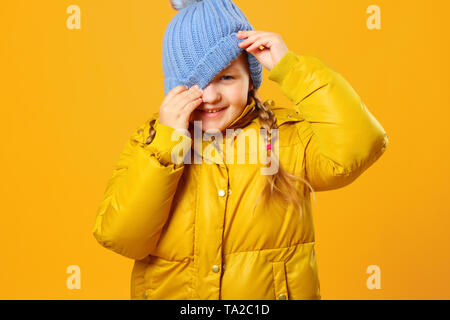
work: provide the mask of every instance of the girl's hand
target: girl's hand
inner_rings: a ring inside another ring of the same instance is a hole
[[[248,38],[237,45],[241,48],[244,48],[247,52],[251,53],[264,67],[270,71],[281,59],[289,50],[279,34],[268,32],[250,30],[252,31],[238,31],[237,37],[240,39]],[[262,45],[264,49],[260,48]]]
[[[169,126],[176,130],[181,129],[188,130],[190,121],[192,120],[192,113],[202,102],[203,91],[196,85],[193,86],[189,89],[185,86],[180,85],[169,91],[159,109],[159,123]]]

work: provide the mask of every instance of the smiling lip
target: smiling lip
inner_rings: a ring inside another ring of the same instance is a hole
[[[202,109],[196,109],[197,112],[203,116],[201,117],[214,118],[219,117],[227,107],[223,107],[225,108],[220,108]],[[207,112],[209,111],[217,111],[215,112]]]

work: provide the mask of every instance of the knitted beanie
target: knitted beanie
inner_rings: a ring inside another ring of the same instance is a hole
[[[190,87],[196,84],[203,89],[214,79],[216,75],[231,64],[244,51],[237,45],[245,39],[239,39],[236,35],[239,30],[254,30],[243,12],[230,0],[171,0],[172,7],[178,11],[167,26],[163,40],[163,47],[162,62],[164,77],[164,87],[165,95],[176,86],[183,85]],[[248,62],[251,78],[255,89],[259,88],[262,82],[262,66],[252,54],[248,54]]]

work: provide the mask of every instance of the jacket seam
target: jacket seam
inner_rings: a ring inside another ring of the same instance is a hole
[[[225,256],[236,254],[243,253],[253,252],[270,250],[283,249],[289,248],[304,244],[312,244],[316,242],[314,241],[310,241],[306,242],[301,242],[288,246],[282,247],[270,248],[251,250],[241,251],[229,253],[225,254]]]
[[[159,256],[154,255],[150,255],[148,256],[154,257],[154,258],[163,260],[167,262],[179,262],[186,263],[186,258],[189,258],[187,259],[191,260],[191,257],[187,257],[184,258],[180,260],[173,259],[169,259]],[[150,264],[151,264],[151,262],[147,262]]]
[[[196,196],[195,207],[194,230],[194,243],[193,254],[192,275],[191,282],[192,294],[191,298],[199,297],[199,296],[196,290],[198,285],[198,258],[196,258],[197,254],[196,250],[198,245],[197,229],[196,227],[198,223],[198,205],[199,189],[199,185],[197,182],[196,187]],[[195,174],[197,178],[198,179],[199,179],[198,175],[203,175],[203,166],[201,166],[201,169],[196,171]]]
[[[343,173],[339,173],[337,174],[333,173],[333,177],[345,177],[351,174],[353,171],[352,169],[348,169],[338,163],[334,160],[326,156],[321,153],[319,153],[319,157],[325,159],[330,162],[337,168],[342,168]],[[304,158],[305,176],[306,178],[307,172],[307,166],[306,162],[307,156],[307,149],[309,145],[311,142],[312,136],[316,135],[314,131],[313,131],[310,123],[308,121],[309,125],[309,129],[310,129],[312,133],[309,138],[306,144],[303,142],[298,126],[297,129],[297,133],[301,143],[302,143],[304,152]]]
[[[235,254],[252,252],[263,251],[271,250],[284,249],[294,247],[300,245],[309,244],[313,244],[316,242],[314,241],[309,241],[305,242],[300,242],[289,246],[281,247],[269,248],[250,250],[240,251],[229,253],[224,254],[224,256],[232,255]],[[158,256],[152,256],[158,259],[162,259],[169,262],[185,262],[184,260],[187,258],[192,259],[189,257],[187,257],[181,260],[168,259]],[[195,257],[195,252],[194,255]]]
[[[306,99],[319,90],[327,86],[328,85],[330,84],[328,83],[325,84],[320,86],[319,87],[308,94],[297,103],[299,103],[303,102]]]
[[[275,275],[273,268],[274,268],[273,262],[271,262],[272,272],[272,283],[274,295],[275,301],[276,299],[276,293],[277,295],[275,280],[276,282]]]

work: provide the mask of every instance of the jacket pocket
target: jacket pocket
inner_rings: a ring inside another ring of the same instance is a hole
[[[284,261],[273,261],[272,264],[273,277],[274,289],[275,299],[278,300],[287,300],[289,299],[286,274],[285,263]]]
[[[145,299],[150,300],[187,300],[190,294],[190,273],[187,271],[190,259],[186,257],[183,261],[171,260],[167,260],[160,257],[149,255],[148,262],[144,275],[144,290]]]

